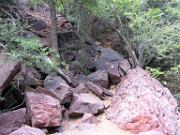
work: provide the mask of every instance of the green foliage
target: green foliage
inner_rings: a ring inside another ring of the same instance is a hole
[[[20,23],[16,23],[18,24],[14,25],[5,21],[1,19],[0,22],[1,23],[0,28],[1,33],[0,34],[0,42],[5,44],[6,48],[6,52],[13,58],[19,59],[20,60],[26,64],[28,66],[34,66],[44,71],[45,72],[50,72],[54,70],[57,66],[58,65],[55,52],[54,50],[49,50],[43,46],[40,40],[35,38],[29,39],[24,38],[20,35],[27,26],[24,26]],[[51,55],[51,59],[48,58],[49,53]]]
[[[174,95],[177,100],[180,100],[180,93]]]
[[[147,70],[149,70],[154,78],[160,78],[163,74],[164,76],[164,72],[162,72],[160,68],[155,68],[147,67]]]
[[[180,75],[180,64],[179,64],[175,66],[170,68],[169,70],[165,71],[164,78],[163,79],[163,83],[172,90],[177,91],[180,89],[180,85],[179,81]]]
[[[28,0],[28,5],[31,7],[36,6],[40,4],[42,0]]]

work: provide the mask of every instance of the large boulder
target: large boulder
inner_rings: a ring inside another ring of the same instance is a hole
[[[162,86],[160,82],[153,78],[145,71],[139,67],[138,67],[128,72],[127,76],[124,77],[121,82],[117,88],[117,92],[113,99],[111,106],[107,114],[108,118],[119,126],[120,128],[130,132],[142,135],[178,135],[179,130],[180,126],[180,122],[179,124],[180,117],[179,113],[177,109],[177,103],[176,101],[168,89]]]
[[[20,61],[14,61],[9,59],[6,55],[2,54],[0,54],[0,96],[2,92],[5,88],[6,88],[14,77],[21,69],[21,65]]]
[[[124,59],[120,54],[110,48],[105,48],[99,47],[98,49],[99,55],[97,56],[96,65],[96,69],[104,69],[104,67],[107,62],[111,62],[120,61]]]
[[[13,111],[5,113],[0,115],[0,135],[7,135],[15,130],[19,128],[23,125],[25,124],[26,109],[25,108],[21,108],[23,109],[20,109]]]
[[[45,29],[46,29],[46,22],[45,22],[42,20],[34,20],[30,22],[29,22],[31,26],[31,29],[34,31],[41,31]]]
[[[104,66],[104,70],[108,73],[109,80],[111,84],[116,84],[120,82],[121,78],[122,77],[126,75],[131,68],[132,68],[130,63],[129,60],[125,59],[124,60],[111,62],[106,62]]]
[[[88,76],[88,80],[94,83],[99,86],[106,88],[110,87],[109,86],[109,83],[108,76],[107,72],[102,70],[99,70],[89,75]]]
[[[118,84],[120,82],[121,78],[121,71],[119,71],[119,61],[115,61],[117,62],[106,62],[104,66],[104,70],[108,73],[108,77],[110,82],[110,84]]]
[[[82,93],[78,95],[75,95],[72,103],[69,109],[69,116],[72,117],[77,117],[81,116],[86,113],[97,114],[98,114],[104,111],[105,107],[103,103],[99,98],[94,95],[90,93],[86,94],[88,93]]]
[[[122,76],[127,74],[128,72],[131,68],[130,62],[126,59],[125,59],[121,61],[120,60],[119,66],[119,70],[121,70]]]
[[[38,88],[36,89],[30,89],[26,90],[25,95],[28,117],[33,127],[53,127],[60,126],[61,124],[61,117],[62,119],[61,110],[60,101],[56,96],[54,93],[49,93],[51,92],[47,90],[42,88]]]
[[[89,93],[89,91],[87,87],[86,88],[85,83],[79,83],[79,85],[77,87],[73,88],[73,90],[74,92],[79,94],[82,93]]]
[[[86,82],[85,85],[89,91],[90,91],[98,97],[102,99],[105,99],[107,95],[108,96],[113,96],[112,92],[106,89],[95,84],[91,82]]]
[[[49,90],[54,91],[60,99],[61,100],[61,104],[66,104],[71,102],[73,95],[73,93],[70,87],[61,77],[57,76],[50,75],[48,76],[47,77],[44,82],[44,87]]]
[[[24,126],[15,131],[8,135],[46,135],[43,131],[37,128],[35,128],[27,126]]]

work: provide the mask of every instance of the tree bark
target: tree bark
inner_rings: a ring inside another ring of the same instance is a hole
[[[55,5],[55,1],[53,0],[48,0],[49,7],[50,11],[51,25],[51,31],[50,46],[51,44],[53,48],[57,51],[58,57],[60,57],[59,52],[58,42],[57,37],[57,33],[58,35],[57,30],[57,21],[56,14]]]

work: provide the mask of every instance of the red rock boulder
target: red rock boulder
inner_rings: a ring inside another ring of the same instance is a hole
[[[23,109],[20,109],[13,111],[5,113],[0,115],[0,135],[7,135],[15,130],[19,128],[23,125],[25,124],[26,109],[25,108],[21,108]]]
[[[21,69],[21,65],[20,61],[14,61],[9,59],[6,55],[2,54],[0,54],[0,96],[2,92],[5,88],[6,88],[14,77]]]
[[[25,93],[26,104],[27,108],[28,116],[30,120],[33,127],[53,127],[60,126],[61,124],[61,117],[62,119],[61,110],[60,101],[53,93],[49,93],[49,91],[45,89],[41,88],[37,88],[36,90],[27,90]]]
[[[78,95],[75,95],[72,103],[69,109],[69,116],[72,117],[76,117],[83,116],[83,114],[88,113],[94,114],[98,114],[104,111],[105,107],[103,102],[97,97],[94,95],[90,93],[86,94],[88,93],[82,93]]]
[[[106,88],[108,88],[109,84],[109,81],[107,72],[102,70],[99,70],[89,75],[88,76],[88,80],[94,83],[99,86]]]
[[[153,78],[145,71],[139,67],[128,72],[128,74],[122,80],[117,89],[116,95],[114,97],[110,108],[107,114],[108,118],[112,121],[116,123],[120,128],[130,132],[142,135],[178,135],[178,130],[180,127],[179,123],[180,117],[179,113],[177,109],[177,103],[176,101],[168,89],[162,86],[160,82]],[[157,134],[151,134],[155,132]]]

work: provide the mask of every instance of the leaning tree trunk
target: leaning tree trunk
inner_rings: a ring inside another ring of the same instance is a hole
[[[50,46],[51,44],[56,51],[57,51],[58,57],[60,57],[59,52],[58,42],[57,37],[57,20],[56,15],[55,4],[54,0],[48,0],[48,2],[50,10],[51,25],[51,31]]]

